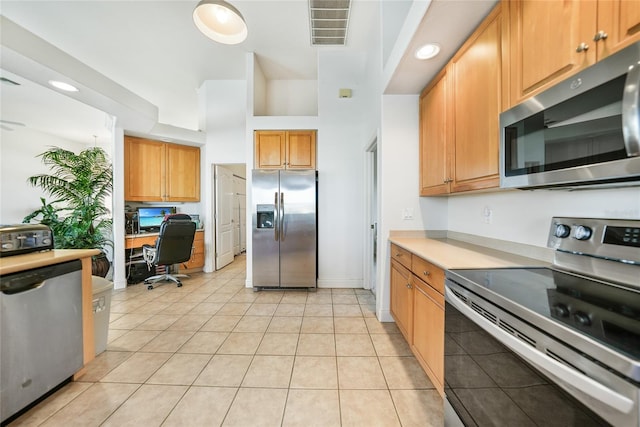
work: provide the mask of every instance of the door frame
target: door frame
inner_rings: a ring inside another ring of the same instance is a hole
[[[380,245],[379,227],[376,227],[373,234],[371,230],[372,221],[379,222],[379,208],[380,204],[379,195],[379,178],[378,145],[378,137],[376,133],[364,150],[365,190],[365,232],[363,273],[364,281],[363,285],[364,289],[369,289],[374,290],[377,286],[378,282],[377,277],[377,262],[378,260],[374,261],[374,238]]]
[[[216,205],[216,167],[219,166],[231,168],[233,174],[241,178],[245,179],[245,208],[246,204],[248,191],[248,181],[246,174],[246,163],[211,163],[211,200],[211,222],[212,236],[211,234],[212,241],[211,245],[212,249],[210,256],[212,261],[212,271],[217,271],[216,252],[217,254],[217,231],[215,214],[217,206]],[[245,173],[236,175],[234,171],[236,167],[241,167],[243,172]],[[248,240],[250,234],[247,237]],[[240,175],[245,175],[244,177]]]

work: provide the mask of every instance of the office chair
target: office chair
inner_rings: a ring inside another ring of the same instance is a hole
[[[173,264],[178,264],[188,261],[191,257],[193,244],[196,228],[196,224],[192,221],[190,216],[185,214],[174,214],[166,217],[160,227],[159,235],[154,246],[150,245],[143,245],[143,257],[150,269],[153,266],[166,266],[166,273],[149,277],[144,280],[144,284],[148,285],[149,290],[154,288],[153,284],[162,281],[172,281],[176,283],[179,288],[182,284],[178,277],[188,277],[188,275],[182,274],[170,274],[170,269]]]

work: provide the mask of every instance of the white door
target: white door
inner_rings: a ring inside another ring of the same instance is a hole
[[[216,165],[215,170],[215,227],[216,231],[215,242],[216,248],[215,269],[218,270],[234,261],[233,242],[233,232],[234,228],[233,205],[234,198],[233,183],[233,174],[229,169]]]

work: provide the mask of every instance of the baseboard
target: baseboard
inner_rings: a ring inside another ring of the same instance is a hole
[[[363,289],[363,280],[359,279],[352,279],[348,280],[342,279],[321,279],[317,281],[317,288],[348,288]],[[253,288],[252,279],[245,279],[245,288]]]
[[[364,287],[362,279],[317,279],[317,288],[354,288],[361,289]]]
[[[378,313],[378,320],[381,322],[395,322],[390,312],[390,310],[382,310],[382,311]]]

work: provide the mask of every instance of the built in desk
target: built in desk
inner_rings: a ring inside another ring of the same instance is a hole
[[[204,240],[204,229],[198,229],[195,234],[191,259],[185,263],[180,264],[180,271],[195,271],[202,270],[205,261]],[[146,244],[154,246],[159,233],[150,233],[128,234],[125,237],[125,249],[134,251],[141,248]]]

